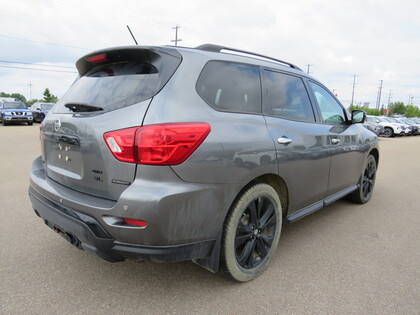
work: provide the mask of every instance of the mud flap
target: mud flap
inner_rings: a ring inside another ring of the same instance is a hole
[[[223,229],[221,229],[218,234],[214,245],[210,256],[209,257],[193,259],[192,261],[196,264],[205,269],[213,273],[214,273],[218,272],[219,268],[220,260],[220,255],[222,236]]]

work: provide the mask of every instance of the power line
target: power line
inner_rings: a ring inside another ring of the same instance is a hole
[[[88,50],[88,49],[80,47],[64,45],[55,43],[40,41],[26,39],[15,37],[5,35],[1,34],[0,33],[0,37],[8,38],[11,39],[24,41],[31,42],[40,43],[50,45],[63,47],[77,49]]]
[[[19,69],[30,70],[41,71],[48,72],[52,72],[69,73],[73,73],[73,74],[77,73],[76,71],[72,71],[54,70],[43,69],[35,68],[22,67],[6,66],[2,66],[0,65],[1,68]]]
[[[60,66],[48,65],[37,63],[20,62],[4,60],[0,60],[1,63],[8,63],[17,64],[34,65],[46,67],[60,68],[73,69],[74,69],[74,67],[64,66]]]

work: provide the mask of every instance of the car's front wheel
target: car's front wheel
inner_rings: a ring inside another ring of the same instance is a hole
[[[358,189],[349,195],[349,200],[354,202],[363,204],[368,202],[372,195],[376,179],[377,164],[375,158],[371,155],[369,155],[366,161],[365,166],[358,185],[359,185]]]
[[[389,137],[393,137],[394,136],[394,132],[393,132],[392,128],[388,127],[385,127],[383,134],[383,136],[389,138]]]
[[[224,224],[224,229],[221,253],[221,271],[229,278],[241,282],[245,282],[253,279],[262,273],[266,268],[277,246],[280,236],[282,221],[282,214],[281,205],[278,194],[270,185],[259,183],[253,185],[248,188],[241,194],[233,205]]]

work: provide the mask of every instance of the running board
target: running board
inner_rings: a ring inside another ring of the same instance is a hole
[[[330,196],[329,196],[322,201],[319,201],[312,204],[302,209],[287,216],[286,215],[285,222],[287,223],[291,223],[296,221],[314,212],[319,210],[337,200],[340,199],[345,196],[354,191],[359,187],[358,184],[351,186],[336,193]]]

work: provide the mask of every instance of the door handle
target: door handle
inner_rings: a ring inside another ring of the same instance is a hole
[[[332,144],[336,145],[340,143],[342,141],[340,139],[336,138],[335,138],[331,140]]]
[[[279,144],[287,145],[291,143],[292,141],[292,140],[284,136],[279,138],[277,139],[279,140],[277,140]]]

